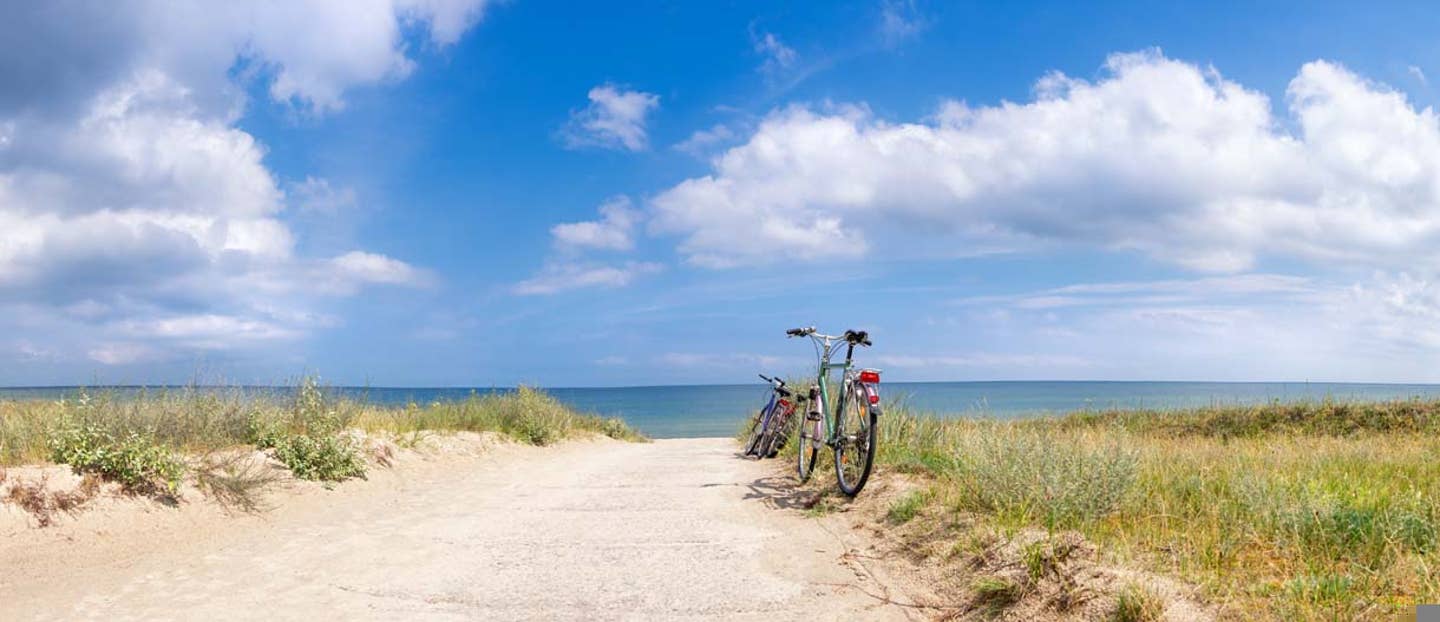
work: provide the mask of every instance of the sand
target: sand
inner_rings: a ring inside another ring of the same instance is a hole
[[[12,513],[0,526],[0,619],[211,620],[252,619],[754,620],[922,618],[918,612],[885,602],[874,595],[890,593],[883,580],[844,560],[857,544],[789,506],[792,493],[777,480],[777,466],[737,458],[732,439],[683,439],[639,444],[604,440],[572,442],[546,449],[500,444],[475,457],[440,454],[421,460],[401,460],[391,469],[372,468],[370,480],[347,482],[331,490],[300,482],[274,496],[272,510],[232,516],[205,502],[168,507],[131,501],[102,503],[78,517],[43,530],[26,525]]]

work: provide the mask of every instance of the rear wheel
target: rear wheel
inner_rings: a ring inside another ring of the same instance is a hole
[[[865,484],[871,472],[876,446],[876,412],[872,409],[865,391],[858,385],[852,384],[842,397],[836,420],[835,461],[838,485],[843,493],[852,497],[858,494]]]
[[[750,430],[745,440],[743,455],[747,456],[756,455],[763,437],[766,410],[762,408],[754,417],[750,425]]]
[[[772,421],[763,446],[764,450],[760,455],[766,458],[774,458],[787,442],[790,432],[791,419],[794,411],[793,407],[772,414]]]

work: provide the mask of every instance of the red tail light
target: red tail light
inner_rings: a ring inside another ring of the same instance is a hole
[[[869,369],[860,371],[859,378],[860,382],[868,384],[878,384],[880,381],[880,372],[877,370],[867,370]]]

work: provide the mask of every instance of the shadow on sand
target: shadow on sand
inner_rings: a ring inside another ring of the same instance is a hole
[[[754,480],[745,486],[750,490],[745,495],[745,500],[758,500],[769,505],[780,508],[806,510],[813,508],[823,496],[821,492],[800,487],[793,476],[766,476]]]

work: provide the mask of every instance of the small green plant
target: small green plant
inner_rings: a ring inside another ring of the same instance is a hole
[[[930,496],[927,491],[913,491],[895,501],[888,510],[887,517],[890,522],[896,524],[903,524],[915,518],[923,508]]]
[[[175,494],[186,471],[184,463],[169,449],[134,431],[119,438],[93,424],[79,424],[67,423],[60,426],[49,439],[52,460],[58,463],[69,464],[76,473],[95,473],[105,478],[118,482],[128,491],[148,494],[162,492]]]
[[[1017,602],[1023,594],[1023,586],[1008,578],[992,575],[978,577],[970,586],[973,593],[972,605],[977,608],[989,614],[994,615]]]

